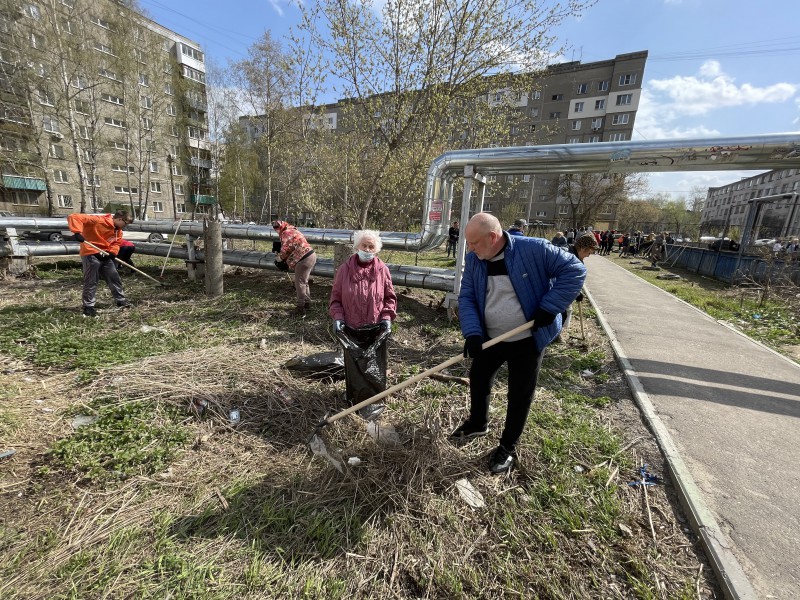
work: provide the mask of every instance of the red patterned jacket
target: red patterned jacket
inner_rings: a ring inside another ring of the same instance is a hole
[[[303,234],[295,227],[283,221],[279,221],[280,224],[277,230],[279,234],[281,245],[281,250],[278,256],[278,259],[287,263],[290,269],[294,269],[296,265],[300,260],[313,251]]]

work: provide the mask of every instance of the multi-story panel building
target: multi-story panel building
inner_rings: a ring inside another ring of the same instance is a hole
[[[0,209],[27,216],[62,216],[75,211],[98,212],[130,206],[139,218],[173,218],[197,206],[212,204],[214,199],[209,193],[211,159],[208,135],[204,56],[199,44],[132,11],[116,0],[60,0],[53,2],[0,0],[0,135],[0,167],[3,177],[0,189]]]
[[[514,110],[507,134],[491,142],[490,146],[564,144],[631,140],[641,95],[647,51],[616,55],[613,59],[583,64],[579,61],[557,64],[547,68],[529,91],[515,94],[511,101]],[[508,176],[490,178],[483,209],[500,214],[509,203],[520,209],[520,216],[566,226],[571,223],[570,206],[559,202],[556,191],[557,173],[549,174]],[[314,114],[307,116],[313,126],[338,132],[347,130],[345,108],[350,102],[342,101],[320,107]],[[469,118],[465,116],[453,122],[449,142],[450,148],[465,148],[470,139]],[[259,117],[241,117],[240,122],[253,140],[264,134]],[[598,217],[601,225],[612,227],[616,220],[614,206],[608,205]],[[479,101],[500,103],[503,90],[488,94]]]
[[[800,193],[800,169],[771,170],[723,186],[709,188],[700,221],[701,232],[720,235],[728,228],[742,228],[746,223],[748,208],[754,200],[771,196],[781,196],[771,201],[757,202],[759,208],[754,227],[755,238],[780,237],[797,237],[800,233],[800,210],[793,194]]]

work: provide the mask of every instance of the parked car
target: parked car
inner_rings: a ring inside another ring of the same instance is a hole
[[[738,251],[740,246],[738,242],[725,238],[724,240],[718,239],[713,242],[709,244],[709,248],[714,251],[723,250]]]
[[[69,230],[29,230],[27,231],[23,231],[19,234],[24,238],[45,241],[59,242],[72,240],[73,233]]]
[[[755,246],[772,246],[778,241],[774,238],[764,238],[762,239],[758,239],[753,242],[754,247]]]
[[[0,217],[12,217],[16,216],[13,212],[7,211],[0,211]]]
[[[166,237],[163,234],[155,232],[143,232],[123,230],[123,238],[132,242],[141,241],[139,242],[145,241],[153,243],[160,243],[166,241]]]

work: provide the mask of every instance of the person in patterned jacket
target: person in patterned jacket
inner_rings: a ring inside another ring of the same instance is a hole
[[[275,261],[276,267],[283,271],[294,270],[294,285],[296,292],[296,307],[293,313],[296,316],[304,316],[310,308],[310,291],[308,283],[310,274],[316,263],[316,255],[314,249],[310,246],[305,237],[297,228],[284,221],[277,220],[272,222],[272,226],[279,234],[281,249]]]

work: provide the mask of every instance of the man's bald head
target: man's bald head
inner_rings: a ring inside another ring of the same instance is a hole
[[[478,213],[470,219],[465,230],[465,237],[468,249],[473,252],[479,258],[483,260],[487,260],[497,255],[504,248],[505,241],[499,220],[493,215],[486,213]]]

